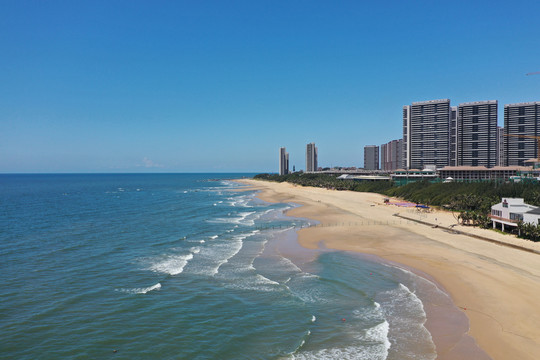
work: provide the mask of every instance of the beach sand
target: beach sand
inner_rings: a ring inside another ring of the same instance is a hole
[[[456,307],[468,317],[471,329],[459,329],[462,324],[455,322],[447,309],[438,312],[436,303],[426,307],[428,318],[426,326],[431,333],[437,347],[438,359],[482,359],[487,358],[475,343],[493,359],[538,359],[540,351],[540,244],[487,230],[457,225],[454,229],[524,247],[537,253],[506,247],[442,229],[457,224],[454,214],[446,211],[420,212],[413,208],[403,208],[383,203],[383,196],[378,194],[330,190],[254,180],[242,180],[241,182],[261,191],[257,196],[265,201],[274,202],[296,203],[304,206],[289,211],[288,215],[317,220],[321,224],[298,231],[299,243],[306,248],[317,248],[322,245],[328,248],[376,255],[382,259],[404,265],[432,277],[451,297]],[[395,216],[396,214],[434,225],[430,226]]]

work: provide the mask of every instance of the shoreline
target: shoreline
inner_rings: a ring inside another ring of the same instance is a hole
[[[383,204],[383,195],[371,193],[357,193],[296,186],[286,183],[275,183],[243,179],[237,181],[250,186],[250,190],[261,190],[257,197],[269,202],[293,202],[303,206],[288,211],[291,216],[307,218],[320,222],[320,226],[297,230],[299,244],[305,248],[316,249],[321,244],[328,248],[374,255],[386,261],[395,263],[435,283],[450,295],[452,302],[468,319],[470,325],[456,341],[456,331],[449,332],[448,325],[455,317],[445,317],[446,311],[425,308],[428,318],[425,325],[431,333],[437,347],[438,359],[479,359],[484,350],[492,359],[533,359],[540,350],[540,331],[536,325],[540,319],[540,312],[535,305],[540,297],[540,255],[506,247],[472,238],[468,235],[445,232],[443,228],[452,225],[457,229],[453,215],[442,211],[426,214]],[[498,240],[521,244],[524,240],[515,239],[489,230],[465,228],[468,233],[473,235],[504,238]],[[395,212],[410,217],[418,217],[422,221],[438,227],[432,227],[394,217]],[[527,247],[539,250],[538,244],[532,242]]]

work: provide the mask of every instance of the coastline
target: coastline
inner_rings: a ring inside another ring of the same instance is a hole
[[[537,308],[537,300],[540,296],[540,255],[479,240],[463,234],[455,234],[441,229],[457,223],[451,213],[439,211],[427,214],[383,204],[383,196],[379,194],[327,190],[318,188],[300,187],[285,183],[275,183],[252,180],[238,180],[254,189],[261,190],[257,197],[269,202],[293,202],[304,206],[289,210],[288,215],[317,220],[321,225],[298,230],[298,243],[305,248],[317,248],[322,244],[327,248],[370,254],[429,276],[450,295],[454,303],[469,320],[470,328],[461,330],[462,335],[457,334],[455,324],[448,326],[454,317],[445,316],[445,311],[427,305],[428,320],[425,325],[431,333],[437,347],[438,359],[451,359],[480,358],[482,352],[475,343],[493,359],[535,359],[535,354],[540,353],[540,330],[536,325],[540,320],[540,312]],[[483,229],[473,229],[459,226],[459,230],[475,235],[495,238],[540,250],[539,244],[524,241]],[[425,223],[442,226],[435,228],[395,217],[396,213],[421,219]]]

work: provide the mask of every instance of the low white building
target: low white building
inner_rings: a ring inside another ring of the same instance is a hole
[[[540,217],[540,210],[537,214],[533,213],[539,208],[535,206],[524,203],[524,198],[502,198],[501,202],[491,207],[491,217],[493,224],[493,228],[496,228],[497,224],[501,224],[502,231],[506,230],[504,226],[516,228],[519,221],[530,222],[537,224]]]
[[[523,214],[523,222],[526,223],[530,223],[534,225],[540,225],[540,208],[536,208],[536,209],[531,210],[526,213]]]

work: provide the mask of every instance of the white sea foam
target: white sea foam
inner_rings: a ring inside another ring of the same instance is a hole
[[[161,289],[161,285],[162,284],[158,283],[154,285],[149,287],[143,288],[123,289],[117,289],[117,291],[133,294],[145,294],[151,291],[155,290],[159,290]]]
[[[437,356],[430,332],[423,326],[426,320],[426,316],[422,302],[408,287],[401,283],[396,288],[377,295],[377,300],[380,304],[379,310],[384,317],[389,323],[389,337],[396,346],[395,352],[401,354],[405,357],[414,355],[418,347],[431,348],[431,354],[426,354],[421,358],[426,359],[433,359]]]
[[[391,346],[388,335],[389,333],[389,324],[386,320],[372,328],[368,329],[363,340],[366,340],[372,342],[376,342],[381,344],[380,349],[380,353],[384,354],[383,360],[388,356],[388,351]]]
[[[311,321],[311,322],[315,322],[316,320],[316,318],[313,314]]]
[[[159,258],[149,267],[149,270],[156,272],[169,274],[170,275],[177,275],[181,273],[189,260],[193,259],[193,255],[194,254],[190,253],[186,255],[166,255]]]
[[[194,254],[198,254],[200,251],[201,250],[200,247],[194,247],[190,248],[190,251]]]
[[[346,346],[348,347],[323,349],[312,351],[301,351],[291,355],[291,359],[298,360],[333,360],[337,359],[344,360],[354,359],[385,360],[386,358],[385,353],[380,351],[379,347],[375,346],[363,346],[359,347],[351,346]]]
[[[214,236],[210,236],[210,239],[214,240],[215,239],[219,237],[219,235],[212,235]]]

